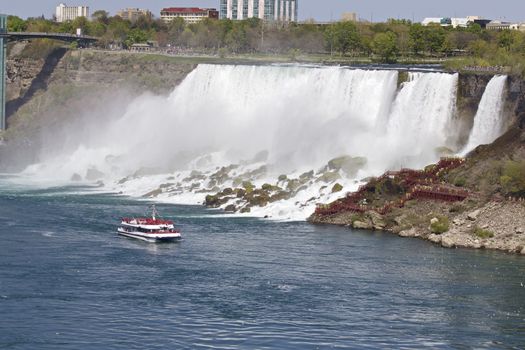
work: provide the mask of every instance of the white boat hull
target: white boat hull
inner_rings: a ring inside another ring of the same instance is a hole
[[[144,241],[153,243],[158,242],[170,242],[179,240],[182,238],[180,233],[176,232],[177,233],[146,233],[135,231],[128,231],[121,228],[118,228],[117,232],[119,235]]]

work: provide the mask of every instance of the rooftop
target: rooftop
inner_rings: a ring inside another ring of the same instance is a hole
[[[215,9],[206,8],[186,7],[172,7],[168,8],[164,8],[161,12],[183,13],[199,13],[211,10],[214,11]]]

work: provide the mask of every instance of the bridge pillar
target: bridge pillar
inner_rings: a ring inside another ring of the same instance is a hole
[[[6,130],[6,75],[6,71],[7,39],[6,35],[7,33],[7,15],[0,14],[0,130]]]

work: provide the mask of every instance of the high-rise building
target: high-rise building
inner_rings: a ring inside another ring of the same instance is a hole
[[[204,8],[175,8],[165,8],[161,10],[161,18],[164,22],[168,23],[172,21],[173,19],[178,17],[183,18],[185,22],[190,23],[196,23],[206,18],[214,19],[218,19],[219,13],[216,9]]]
[[[263,20],[270,21],[295,22],[298,16],[298,0],[220,0],[220,19],[242,20],[255,17]]]
[[[136,22],[141,16],[143,16],[151,18],[153,14],[148,10],[146,9],[132,8],[121,9],[117,14],[118,16],[125,20],[128,20],[132,22]]]
[[[56,8],[56,21],[61,23],[62,22],[70,21],[75,19],[79,17],[84,17],[89,18],[89,7],[85,6],[79,6],[69,7],[65,4],[61,3]]]

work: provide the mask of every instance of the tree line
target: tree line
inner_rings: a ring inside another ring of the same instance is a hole
[[[105,11],[95,11],[92,16],[91,20],[81,17],[69,22],[59,23],[42,18],[30,18],[26,20],[13,16],[8,17],[8,31],[54,32],[75,33],[77,28],[81,28],[84,34],[100,37],[99,46],[106,47],[115,44],[129,47],[136,43],[155,42],[161,47],[173,47],[211,53],[223,52],[238,53],[273,53],[277,54],[295,52],[310,54],[329,54],[345,57],[365,57],[384,62],[395,62],[401,58],[466,56],[476,59],[478,64],[512,63],[515,57],[519,58],[525,54],[525,33],[518,31],[486,31],[477,24],[472,24],[465,28],[442,27],[438,25],[425,26],[406,20],[389,20],[384,23],[374,23],[342,21],[327,25],[320,25],[312,21],[300,24],[294,23],[289,24],[267,23],[255,18],[239,21],[207,19],[195,24],[186,24],[182,18],[177,18],[169,23],[151,17],[143,16],[132,22],[123,19],[118,16],[111,16]]]

